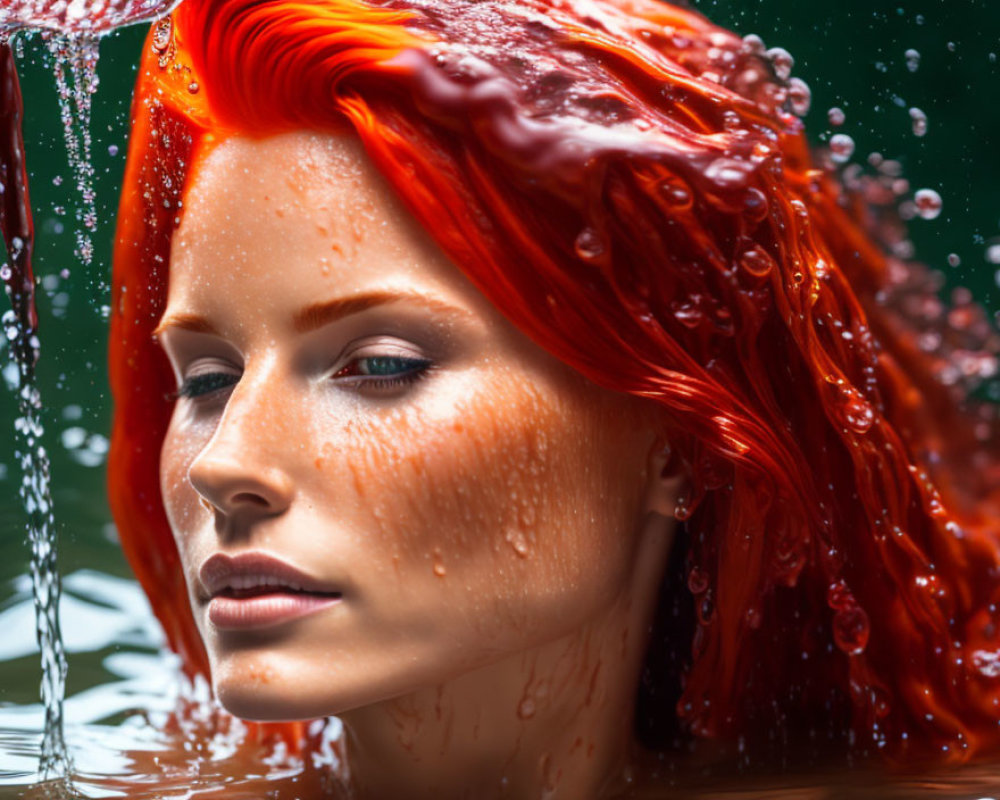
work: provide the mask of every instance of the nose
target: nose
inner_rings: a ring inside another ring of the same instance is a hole
[[[197,493],[220,514],[227,518],[241,517],[248,518],[266,517],[279,515],[288,509],[294,495],[294,483],[280,464],[290,443],[289,430],[272,410],[277,404],[264,391],[256,390],[241,381],[233,390],[211,439],[192,462],[188,472],[188,480]]]

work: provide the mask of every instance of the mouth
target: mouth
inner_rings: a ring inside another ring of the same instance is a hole
[[[264,628],[288,622],[337,604],[343,597],[338,589],[310,576],[287,562],[262,552],[248,552],[232,556],[222,553],[216,553],[206,560],[199,571],[200,582],[208,600],[207,611],[209,622],[219,629],[228,630]]]

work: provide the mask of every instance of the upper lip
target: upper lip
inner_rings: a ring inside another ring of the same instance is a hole
[[[199,579],[210,598],[229,591],[250,591],[271,588],[309,593],[338,594],[335,589],[310,576],[283,560],[262,552],[254,551],[231,555],[217,552],[204,561],[199,571]]]

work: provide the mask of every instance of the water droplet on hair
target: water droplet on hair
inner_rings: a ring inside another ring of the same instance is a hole
[[[923,219],[928,220],[932,220],[936,218],[940,215],[943,205],[942,199],[939,193],[932,189],[921,189],[916,192],[914,198],[915,209],[918,215]]]
[[[855,150],[855,143],[852,137],[846,134],[835,134],[830,138],[829,147],[831,156],[831,160],[838,164],[846,163],[851,157]]]
[[[855,606],[839,610],[834,615],[833,626],[834,640],[838,648],[847,654],[853,656],[863,653],[867,645],[870,633],[870,625],[867,613],[859,606]]]
[[[704,174],[706,178],[722,190],[731,190],[745,187],[753,170],[753,165],[743,161],[722,157],[714,160],[706,169]]]
[[[780,47],[775,47],[766,51],[766,56],[770,60],[776,76],[780,80],[786,81],[791,77],[791,73],[794,66],[794,58],[788,51]]]
[[[707,572],[697,567],[693,567],[689,572],[687,581],[688,587],[692,594],[699,595],[706,591],[709,585],[709,577]]]
[[[791,78],[789,81],[788,92],[788,101],[790,109],[796,116],[802,117],[808,114],[810,109],[812,96],[811,90],[806,82],[798,78]]]
[[[759,247],[752,247],[743,252],[739,260],[739,264],[742,269],[754,277],[762,278],[770,274],[775,265],[774,259],[764,250]]]
[[[682,303],[673,312],[676,319],[683,325],[688,328],[694,329],[703,321],[703,313],[696,307],[690,303]]]
[[[598,233],[590,227],[586,227],[578,235],[575,241],[574,246],[575,251],[580,258],[586,260],[592,260],[598,258],[604,254],[605,250],[604,242]]]
[[[913,107],[909,109],[909,115],[911,119],[913,134],[918,137],[922,137],[926,134],[928,126],[928,122],[926,114],[919,108]]]

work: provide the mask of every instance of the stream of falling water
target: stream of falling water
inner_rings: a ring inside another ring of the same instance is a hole
[[[31,261],[34,238],[22,128],[23,104],[11,45],[5,35],[0,42],[0,185],[0,225],[10,261],[1,269],[12,308],[3,315],[4,332],[17,367],[17,387],[19,415],[15,422],[16,446],[22,475],[20,495],[27,517],[27,532],[31,550],[30,568],[36,614],[36,634],[41,654],[42,668],[41,694],[45,717],[39,770],[44,780],[67,775],[70,768],[63,728],[63,704],[67,666],[59,622],[60,581],[56,560],[56,542],[48,456],[43,442],[42,405],[34,374],[40,353],[35,302],[35,284]]]
[[[15,446],[21,470],[20,495],[26,515],[27,538],[31,549],[30,568],[42,672],[40,692],[44,710],[44,726],[40,751],[39,775],[44,780],[54,780],[70,789],[71,764],[65,740],[63,712],[67,667],[59,614],[61,589],[48,455],[43,442],[42,403],[35,377],[40,351],[32,259],[34,236],[22,126],[24,113],[11,38],[26,30],[41,29],[51,55],[68,158],[80,198],[76,213],[76,259],[89,273],[93,258],[93,236],[97,223],[90,129],[92,98],[97,88],[97,67],[100,36],[110,30],[165,14],[177,0],[75,0],[70,4],[32,0],[17,0],[0,4],[0,227],[9,259],[0,271],[12,307],[2,315],[2,326],[16,369],[16,387],[19,415],[15,422]],[[108,288],[103,273],[91,285],[102,299]]]

